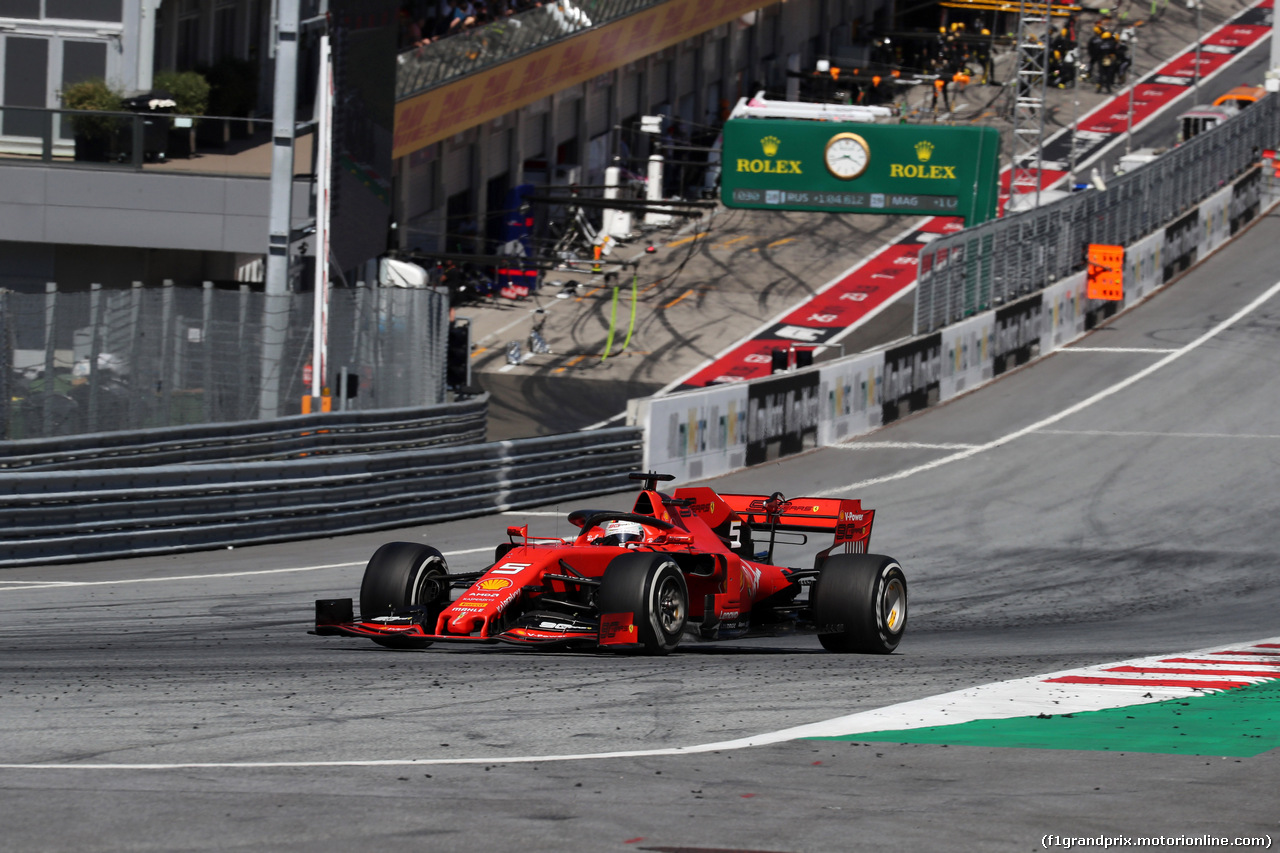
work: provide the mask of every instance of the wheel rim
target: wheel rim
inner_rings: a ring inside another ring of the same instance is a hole
[[[669,576],[663,579],[658,592],[658,617],[660,626],[665,634],[671,635],[678,633],[683,627],[685,620],[685,604],[683,595],[677,580]]]
[[[905,621],[906,601],[905,587],[900,579],[893,577],[886,586],[882,601],[882,611],[885,625],[891,633],[897,633],[901,631]]]
[[[422,605],[429,605],[436,601],[441,595],[442,578],[440,572],[438,559],[428,559],[419,570],[410,599],[411,603]]]

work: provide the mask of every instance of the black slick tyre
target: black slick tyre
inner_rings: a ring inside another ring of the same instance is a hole
[[[890,557],[871,554],[840,554],[826,558],[811,594],[813,618],[821,645],[830,652],[888,654],[896,649],[905,631],[907,616],[907,586],[905,576],[898,562]]]
[[[641,654],[666,655],[677,647],[688,618],[688,592],[684,576],[677,564],[666,555],[650,553],[632,553],[616,557],[607,565],[597,596],[599,614],[631,613]]]
[[[423,623],[433,630],[435,617],[449,602],[448,566],[443,555],[437,549],[415,543],[391,542],[381,546],[367,564],[360,591],[360,618],[365,621],[392,615],[419,606],[427,608],[427,617]],[[430,641],[406,638],[374,638],[374,642],[390,648],[423,648],[430,645]]]

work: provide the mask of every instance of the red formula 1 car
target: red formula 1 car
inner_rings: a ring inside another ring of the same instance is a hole
[[[899,645],[907,618],[907,583],[900,565],[890,557],[866,553],[874,514],[856,500],[720,494],[707,487],[677,488],[671,496],[657,490],[658,483],[674,477],[652,473],[629,475],[644,483],[631,511],[574,510],[567,519],[582,530],[574,540],[530,536],[527,527],[508,527],[510,542],[497,546],[494,565],[478,573],[449,574],[444,556],[433,547],[396,541],[379,547],[367,565],[360,592],[360,621],[355,620],[351,599],[317,600],[315,634],[365,637],[390,648],[423,648],[436,642],[505,643],[541,647],[553,645],[660,655],[673,651],[682,639],[715,640],[810,630],[829,651],[887,654]],[[833,533],[833,545],[817,553],[811,569],[771,565],[779,533],[802,545],[810,534]],[[767,549],[757,552],[757,537],[767,541]],[[451,601],[451,588],[465,590]]]

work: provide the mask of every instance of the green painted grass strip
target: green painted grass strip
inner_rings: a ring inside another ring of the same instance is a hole
[[[813,739],[831,740],[1127,752],[1249,757],[1280,747],[1280,682],[1274,681],[1192,698],[1070,714],[974,721],[956,725],[882,731]]]

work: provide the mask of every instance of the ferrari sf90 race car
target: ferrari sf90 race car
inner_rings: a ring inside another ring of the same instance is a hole
[[[896,559],[867,552],[874,511],[862,508],[858,500],[718,493],[707,487],[676,488],[670,496],[656,487],[672,475],[630,474],[643,485],[630,511],[577,509],[567,519],[581,531],[572,539],[531,536],[527,526],[507,527],[509,541],[497,546],[494,564],[479,572],[452,575],[440,550],[417,543],[391,542],[380,547],[368,562],[360,589],[360,619],[356,621],[351,598],[317,600],[315,634],[363,637],[393,649],[425,648],[435,643],[504,643],[541,648],[553,646],[658,655],[670,653],[683,640],[709,641],[810,631],[829,652],[886,654],[894,651],[903,636],[907,615],[907,581]],[[772,564],[779,538],[795,546],[823,533],[832,536],[832,545],[816,552],[812,567],[786,567]]]

